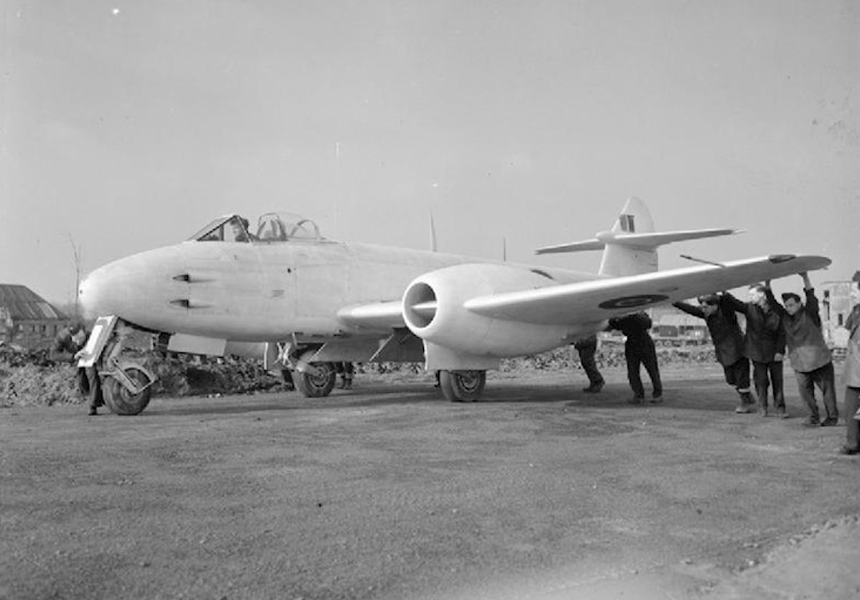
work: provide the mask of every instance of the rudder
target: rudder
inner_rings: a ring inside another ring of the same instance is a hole
[[[615,276],[626,276],[652,272],[658,270],[658,259],[655,247],[619,244],[615,236],[619,235],[650,233],[655,232],[653,219],[649,210],[643,201],[635,197],[629,197],[611,230],[611,235],[598,234],[597,238],[604,242],[604,250],[599,271],[600,275]]]

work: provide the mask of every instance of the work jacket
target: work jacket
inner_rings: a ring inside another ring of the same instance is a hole
[[[717,310],[708,317],[701,307],[682,302],[672,303],[676,308],[688,314],[704,319],[714,344],[716,359],[722,366],[729,366],[746,357],[743,334],[739,326],[734,308],[725,296],[721,294]]]
[[[845,324],[849,332],[849,337],[843,378],[846,386],[860,388],[860,303],[854,307]]]
[[[652,325],[652,321],[648,314],[642,311],[621,317],[610,318],[609,323],[609,328],[621,331],[626,337],[625,348],[653,347],[654,343],[649,333],[650,329]]]
[[[773,363],[776,354],[784,354],[786,345],[785,330],[782,325],[780,313],[773,308],[777,303],[769,289],[765,291],[769,307],[765,310],[753,302],[743,302],[729,293],[722,294],[726,301],[735,311],[744,314],[746,319],[746,331],[744,337],[746,353],[751,360],[761,363]]]
[[[806,373],[814,371],[826,365],[832,361],[831,353],[824,339],[821,329],[821,321],[819,311],[819,304],[813,289],[805,289],[806,303],[795,315],[789,315],[782,306],[777,304],[774,308],[781,313],[792,368],[796,371]]]

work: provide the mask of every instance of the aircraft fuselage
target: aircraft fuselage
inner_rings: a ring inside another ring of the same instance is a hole
[[[364,328],[359,330],[337,318],[337,311],[347,305],[399,300],[410,282],[426,272],[454,265],[490,261],[457,255],[365,244],[349,244],[326,241],[274,243],[223,243],[190,241],[141,253],[113,262],[92,272],[80,287],[81,302],[90,314],[115,314],[132,323],[151,330],[249,342],[279,341],[292,337],[322,337],[373,333]],[[595,275],[557,269],[540,268],[559,284],[594,279]]]

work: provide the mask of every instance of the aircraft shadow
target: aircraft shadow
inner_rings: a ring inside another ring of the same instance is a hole
[[[537,384],[498,382],[489,382],[480,402],[459,404],[479,408],[481,404],[496,404],[529,405],[563,403],[572,408],[610,408],[627,410],[660,409],[731,412],[737,404],[735,393],[723,382],[701,381],[671,381],[665,389],[662,403],[650,403],[647,395],[645,404],[633,405],[628,403],[632,393],[627,385],[618,383],[608,385],[598,394],[584,393],[578,385]],[[335,390],[330,396],[323,398],[307,398],[296,392],[242,396],[238,395],[215,398],[193,397],[176,403],[170,399],[152,404],[142,416],[171,415],[181,416],[211,414],[238,414],[306,410],[334,410],[414,404],[448,403],[440,391],[428,383],[367,384],[351,390]]]
[[[582,394],[570,401],[568,405],[573,408],[604,408],[612,406],[637,410],[644,408],[720,412],[733,412],[738,403],[736,393],[726,385],[724,390],[703,390],[701,386],[692,386],[688,388],[673,386],[663,390],[662,402],[656,403],[651,402],[650,394],[646,395],[645,403],[636,405],[628,403],[632,396],[629,390],[618,388],[610,390],[606,388],[599,394]]]
[[[396,385],[382,387],[370,386],[347,391],[336,390],[329,396],[322,398],[306,398],[298,392],[284,392],[275,394],[235,395],[216,398],[196,397],[187,397],[178,402],[170,398],[153,404],[140,416],[153,415],[173,415],[180,416],[210,414],[233,414],[309,410],[334,410],[357,407],[395,405],[415,403],[446,402],[440,392],[429,386],[405,386]]]
[[[650,403],[650,388],[646,383],[646,399],[643,404],[635,405],[628,402],[633,396],[628,384],[615,383],[606,385],[600,393],[595,394],[583,392],[579,386],[510,384],[488,386],[480,403],[533,403],[566,402],[570,408],[611,408],[640,410],[644,407],[719,412],[732,412],[737,405],[737,394],[722,381],[672,381],[665,383],[662,403]]]

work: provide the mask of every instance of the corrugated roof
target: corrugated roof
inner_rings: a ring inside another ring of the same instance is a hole
[[[17,320],[67,320],[67,317],[38,295],[23,285],[5,284],[0,284],[0,305],[7,310],[12,319]]]

